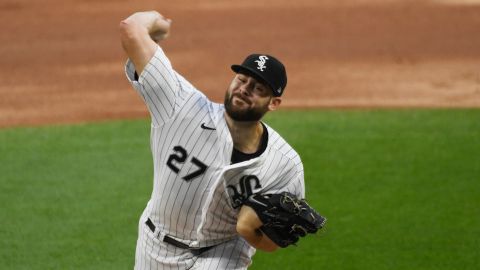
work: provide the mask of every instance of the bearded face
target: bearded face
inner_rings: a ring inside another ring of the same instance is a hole
[[[282,100],[278,97],[273,97],[272,90],[264,83],[263,83],[249,75],[239,72],[235,76],[226,92],[224,103],[227,115],[232,119],[239,122],[255,122],[260,120],[268,111],[275,110],[279,105]]]
[[[244,99],[240,93],[232,93],[231,91],[227,91],[225,97],[224,102],[225,108],[227,113],[233,120],[241,122],[246,122],[259,121],[265,114],[265,113],[269,111],[268,107],[269,101],[259,106],[255,106],[250,100]],[[237,102],[244,103],[245,106],[238,106]],[[234,99],[239,99],[242,101],[235,102]]]

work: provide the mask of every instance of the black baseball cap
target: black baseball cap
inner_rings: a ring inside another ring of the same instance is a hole
[[[263,54],[251,54],[245,59],[241,65],[232,65],[231,68],[234,72],[239,73],[244,73],[247,75],[251,76],[270,87],[272,89],[273,95],[278,97],[282,95],[285,89],[287,83],[287,79],[286,72],[284,65],[277,59],[271,55]]]

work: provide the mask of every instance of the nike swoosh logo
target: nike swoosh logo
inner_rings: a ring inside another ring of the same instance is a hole
[[[212,128],[212,127],[205,126],[205,123],[202,123],[201,126],[202,129],[211,130],[216,130],[216,128]]]

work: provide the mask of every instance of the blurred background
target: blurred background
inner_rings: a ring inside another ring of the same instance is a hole
[[[131,89],[123,74],[123,65],[126,59],[119,42],[118,23],[135,11],[155,9],[173,20],[172,36],[162,44],[176,69],[212,99],[221,102],[224,92],[232,77],[229,65],[241,62],[250,52],[265,52],[278,56],[287,66],[289,81],[283,105],[287,107],[343,108],[366,107],[478,107],[480,103],[480,34],[480,10],[479,1],[467,0],[355,0],[299,0],[294,2],[283,0],[204,1],[184,0],[173,1],[131,0],[37,0],[2,0],[0,4],[0,60],[0,127],[49,123],[64,123],[104,119],[146,116],[144,106]]]
[[[257,252],[251,269],[409,269],[477,269],[480,264],[480,0],[239,0],[175,0],[0,0],[0,235],[0,269],[133,269],[138,219],[152,191],[152,161],[149,142],[150,121],[146,107],[126,79],[124,73],[125,56],[120,45],[118,27],[120,21],[136,11],[155,9],[173,20],[171,37],[161,44],[176,70],[214,101],[222,102],[225,91],[232,78],[231,64],[242,62],[245,56],[253,52],[274,54],[286,64],[288,83],[280,111],[267,115],[265,122],[277,130],[301,155],[305,170],[306,193],[308,202],[328,218],[327,228],[317,235],[302,239],[299,245],[270,254]]]

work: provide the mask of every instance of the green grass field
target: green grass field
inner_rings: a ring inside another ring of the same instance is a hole
[[[479,269],[480,259],[480,110],[375,110],[367,111],[279,111],[267,117],[265,121],[278,130],[299,152],[304,162],[308,198],[310,203],[329,219],[327,229],[321,234],[300,240],[300,245],[269,254],[258,251],[251,269]],[[136,224],[151,191],[152,165],[149,147],[149,122],[141,120],[52,127],[0,129],[0,269],[132,269],[137,231]]]

